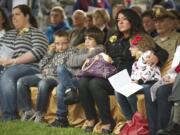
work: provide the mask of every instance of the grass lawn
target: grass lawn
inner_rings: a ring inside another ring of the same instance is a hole
[[[85,133],[82,129],[78,128],[56,128],[48,127],[48,125],[46,124],[38,124],[30,122],[26,122],[15,121],[11,122],[0,122],[0,135],[100,135],[102,134],[94,133]]]

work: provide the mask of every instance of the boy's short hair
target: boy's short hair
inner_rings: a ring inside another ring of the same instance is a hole
[[[103,44],[104,40],[104,32],[102,31],[97,27],[95,26],[93,26],[89,28],[85,31],[85,36],[88,36],[94,38],[98,45],[99,44]]]
[[[68,32],[67,32],[63,30],[59,30],[54,33],[54,37],[58,36],[59,37],[67,37],[69,41],[69,36]]]

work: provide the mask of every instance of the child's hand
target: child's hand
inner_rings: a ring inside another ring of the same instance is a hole
[[[163,81],[167,84],[172,83],[175,81],[168,75],[167,75],[163,77]]]
[[[102,57],[103,55],[104,60],[108,62],[109,63],[113,63],[113,62],[112,58],[108,55],[104,53],[101,53]]]
[[[94,48],[89,48],[89,52],[91,52],[96,49]]]
[[[42,72],[42,74],[47,75],[48,73],[48,69],[44,69]]]
[[[146,63],[152,66],[155,66],[158,62],[159,61],[157,57],[158,56],[155,56],[152,52],[147,59],[146,62]]]
[[[54,51],[56,48],[55,44],[53,42],[49,47],[49,51]]]
[[[131,53],[131,56],[134,57],[135,57],[137,52],[139,49],[136,47],[130,47],[129,49]]]
[[[140,59],[138,58],[142,55],[142,51],[138,50],[140,49],[136,47],[130,47],[130,49],[129,49],[131,53],[131,56],[134,57],[136,58],[134,59]]]

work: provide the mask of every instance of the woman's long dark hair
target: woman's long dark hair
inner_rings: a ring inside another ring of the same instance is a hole
[[[3,30],[4,28],[6,32],[7,31],[11,29],[11,26],[9,20],[7,16],[2,8],[0,8],[0,12],[2,16],[2,17],[4,20],[3,25],[2,23],[3,26]]]
[[[117,20],[118,18],[118,16],[120,13],[124,15],[130,23],[131,24],[130,35],[130,36],[134,35],[138,33],[142,33],[142,32],[144,33],[145,32],[142,24],[142,20],[141,18],[134,10],[130,9],[121,9],[123,10],[119,11],[116,17]],[[120,36],[124,36],[123,35],[120,31]]]
[[[25,15],[23,16],[29,15],[29,23],[30,23],[32,27],[38,28],[38,24],[34,16],[32,16],[32,12],[30,8],[31,7],[26,6],[28,5],[21,4],[23,5],[18,5],[13,8],[14,9],[18,8],[19,10],[20,8],[21,12]]]

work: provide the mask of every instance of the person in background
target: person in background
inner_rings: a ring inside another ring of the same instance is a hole
[[[14,5],[16,2],[16,0],[0,0],[0,5],[4,10],[8,18],[9,16],[10,18],[12,11],[12,9],[15,8],[13,7],[18,5]],[[32,10],[32,14],[35,18],[37,16],[39,8],[39,2],[41,1],[37,0],[28,0],[24,1],[17,1],[17,3],[21,4],[19,3],[25,4],[31,8]]]
[[[93,23],[95,26],[99,28],[104,32],[105,35],[104,44],[107,38],[107,36],[109,29],[108,23],[110,22],[110,16],[108,12],[104,9],[100,8],[102,9],[96,9],[93,13]]]
[[[169,11],[168,11],[164,8],[158,7],[154,9],[154,15],[155,27],[158,34],[154,39],[157,44],[168,51],[169,55],[168,61],[171,61],[173,58],[174,53],[178,44],[180,44],[180,34],[176,32],[176,16]]]
[[[93,14],[91,12],[87,12],[86,15],[85,24],[84,24],[86,28],[87,29],[93,26]]]
[[[173,102],[173,105],[172,118],[169,123],[167,127],[163,130],[162,129],[157,132],[157,135],[179,135],[180,133],[180,97],[179,99],[180,95],[180,76],[179,71],[180,73],[180,63],[179,65],[176,71],[177,71],[178,75],[177,75],[172,89],[172,93],[169,97],[168,100],[169,98],[169,102]]]
[[[171,109],[172,105],[168,100],[168,97],[171,93],[172,84],[168,85],[164,85],[158,88],[156,95],[157,100],[155,101],[157,102],[153,102],[151,98],[151,93],[150,89],[145,92],[145,103],[147,116],[150,132],[151,135],[153,135],[160,129],[164,129],[167,125],[170,118]],[[154,39],[157,44],[166,50],[169,54],[169,56],[166,62],[165,66],[169,66],[168,67],[167,69],[170,67],[176,48],[180,43],[180,35],[176,30],[175,26],[176,22],[176,17],[171,13],[165,9],[161,7],[156,7],[153,12],[154,12],[154,17],[156,30],[158,34]],[[162,75],[166,74],[167,70],[165,70]]]
[[[18,80],[17,85],[17,91],[19,107],[20,111],[24,113],[23,114],[21,120],[23,121],[34,120],[35,123],[42,122],[43,120],[48,107],[49,99],[51,93],[54,87],[57,86],[58,82],[57,76],[57,72],[56,72],[58,65],[62,65],[66,66],[66,62],[70,56],[71,56],[76,52],[76,48],[69,48],[69,44],[68,33],[64,31],[60,30],[58,30],[54,35],[54,42],[49,51],[42,59],[39,64],[41,72],[35,75],[28,76],[22,77]],[[35,110],[33,109],[31,99],[31,93],[29,88],[37,86],[38,86],[38,92],[36,105]]]
[[[46,36],[40,31],[37,29],[37,25],[36,21],[32,15],[31,13],[31,9],[26,5],[19,5],[15,7],[14,6],[12,13],[12,22],[14,26],[14,29],[7,32],[4,36],[0,38],[0,47],[5,46],[12,49],[13,51],[13,56],[10,58],[0,58],[0,63],[4,68],[4,70],[1,75],[0,80],[0,93],[1,99],[0,97],[1,102],[2,120],[6,121],[9,120],[13,120],[18,118],[17,105],[17,83],[18,79],[27,75],[31,75],[35,74],[39,72],[38,65],[38,63],[46,52],[47,52],[48,44]],[[8,84],[9,85],[5,85],[3,84]]]
[[[102,8],[108,10],[109,14],[111,14],[112,10],[111,12],[111,7],[109,1],[107,0],[92,0],[94,1],[90,0],[77,0],[75,4],[74,5],[74,10],[78,10],[78,9],[82,10],[86,12],[89,11],[89,7],[93,7]]]
[[[0,10],[0,39],[6,32],[7,31],[11,29],[10,23],[3,9],[1,7]]]
[[[129,7],[136,12],[140,17],[142,13],[142,8],[140,6],[136,5]]]
[[[169,11],[176,16],[176,25],[175,23],[176,31],[179,32],[180,32],[180,14],[177,10],[171,9],[167,10]]]
[[[57,7],[53,7],[51,10],[50,15],[50,23],[47,28],[46,35],[47,35],[49,44],[51,44],[55,41],[52,40],[54,39],[53,36],[56,31],[61,30],[67,31],[70,30],[70,27],[67,21],[66,20],[66,16],[63,8],[59,6],[55,6]]]
[[[86,18],[86,13],[84,11],[80,10],[76,10],[76,12],[75,10],[72,16],[72,20],[73,24],[72,30],[69,31],[70,42],[70,46],[71,46],[75,47],[82,43],[84,43],[84,33],[86,29],[84,23],[84,22]]]
[[[142,18],[142,20],[143,26],[145,30],[150,36],[154,38],[156,35],[157,37],[157,32],[156,32],[154,19],[153,15],[153,11],[152,10],[148,10],[144,12],[143,12],[141,16]]]
[[[152,101],[155,101],[156,99],[156,93],[158,92],[158,88],[164,85],[170,85],[170,90],[171,88],[171,87],[174,82],[175,78],[177,74],[176,69],[178,66],[180,62],[180,46],[179,44],[174,55],[173,61],[172,62],[171,67],[168,71],[167,74],[164,75],[161,80],[160,80],[154,84],[151,88],[151,95]]]
[[[87,59],[94,56],[99,53],[105,51],[103,46],[102,45],[101,46],[104,35],[102,31],[98,28],[94,26],[92,27],[91,27],[85,31],[85,48],[83,48],[79,49],[79,51],[70,57],[67,62],[67,67],[66,67],[63,65],[59,65],[57,69],[58,78],[60,83],[58,84],[57,89],[57,109],[56,118],[51,124],[51,126],[56,127],[66,127],[67,125],[67,120],[68,112],[67,105],[70,104],[70,101],[64,100],[65,98],[65,94],[72,93],[73,91],[77,91],[79,89],[77,89],[79,81],[77,77],[76,77],[84,62]],[[76,100],[74,99],[73,99],[74,101]],[[83,103],[82,103],[83,105],[85,104]],[[82,102],[84,101],[83,99]]]

